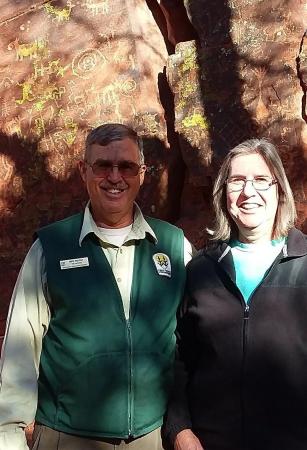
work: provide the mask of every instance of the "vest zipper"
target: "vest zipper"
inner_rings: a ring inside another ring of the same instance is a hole
[[[128,365],[129,369],[128,388],[128,438],[131,437],[132,429],[132,409],[133,400],[132,383],[133,379],[132,360],[132,346],[131,325],[129,318],[127,321],[127,326],[128,348]]]

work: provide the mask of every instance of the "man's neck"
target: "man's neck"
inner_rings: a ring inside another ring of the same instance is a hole
[[[123,228],[128,226],[132,224],[133,222],[133,214],[130,215],[132,216],[126,216],[128,215],[123,216],[116,214],[111,215],[113,214],[108,215],[108,217],[101,217],[103,216],[96,217],[93,213],[93,218],[97,226],[101,228]]]

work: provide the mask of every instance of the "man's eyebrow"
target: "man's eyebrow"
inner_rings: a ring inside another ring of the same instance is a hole
[[[111,159],[107,159],[99,158],[95,160],[94,163],[99,162],[104,162],[117,164],[122,162],[127,163],[135,163],[137,162],[127,159],[122,159],[115,161]]]

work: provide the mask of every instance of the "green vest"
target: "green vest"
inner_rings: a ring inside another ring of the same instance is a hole
[[[47,334],[44,338],[40,366],[38,405],[36,420],[54,429],[73,434],[88,436],[126,438],[131,435],[135,437],[148,433],[161,425],[172,380],[175,343],[176,311],[183,294],[185,275],[183,248],[184,238],[181,230],[163,221],[146,218],[156,235],[159,242],[154,243],[151,236],[136,242],[129,321],[125,319],[121,296],[111,268],[94,234],[87,235],[79,247],[79,237],[84,215],[78,214],[39,230],[38,235],[43,247],[46,264],[48,288],[52,302],[51,311],[52,315]],[[163,253],[169,256],[171,264],[171,277],[159,275],[153,260],[155,253]],[[60,270],[60,261],[88,257],[88,266]]]

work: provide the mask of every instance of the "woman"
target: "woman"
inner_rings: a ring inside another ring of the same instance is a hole
[[[171,400],[165,426],[165,434],[176,450],[307,450],[307,243],[305,235],[293,227],[296,216],[292,193],[276,148],[265,139],[251,139],[237,146],[228,154],[219,172],[213,191],[216,225],[213,233],[214,245],[199,254],[188,266],[186,298],[181,310],[178,326],[178,344],[179,358],[174,393]]]

